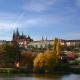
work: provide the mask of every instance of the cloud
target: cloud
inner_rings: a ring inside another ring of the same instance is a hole
[[[31,1],[27,3],[23,8],[25,10],[33,12],[42,12],[48,10],[49,7],[53,5],[56,0],[44,0],[36,1],[38,0],[33,1],[29,0]]]
[[[20,14],[14,13],[2,12],[0,12],[0,21],[10,21],[8,22],[16,20],[18,15]]]
[[[18,27],[20,27],[21,24],[20,21],[22,19],[23,15],[23,13],[19,14],[15,14],[14,12],[14,14],[12,13],[0,12],[0,30],[10,30],[14,29]]]
[[[32,27],[52,27],[53,25],[57,25],[63,23],[64,19],[63,17],[57,16],[40,16],[36,17],[28,18],[27,20],[23,21],[21,26]]]
[[[80,0],[75,0],[76,2],[76,6],[80,8]]]
[[[10,23],[4,22],[2,23],[1,21],[0,26],[0,30],[11,30],[16,28],[20,26],[20,24]]]
[[[25,12],[24,11],[18,16],[17,17],[16,21],[15,19],[15,24],[19,24],[20,22],[23,18]]]

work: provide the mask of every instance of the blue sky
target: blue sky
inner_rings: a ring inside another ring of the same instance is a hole
[[[80,0],[0,0],[0,40],[11,40],[12,38],[13,31],[16,30],[17,26],[19,29],[20,33],[22,33],[22,31],[23,31],[25,35],[29,35],[35,40],[40,40],[43,35],[44,39],[47,35],[48,39],[52,39],[56,37],[58,37],[64,39],[80,39]]]

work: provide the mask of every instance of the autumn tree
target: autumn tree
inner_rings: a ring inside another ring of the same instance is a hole
[[[49,72],[53,72],[56,67],[59,63],[60,55],[61,52],[60,49],[61,51],[60,46],[60,40],[56,38],[55,37],[53,48],[53,50],[51,50],[47,49],[44,53],[39,53],[35,59],[34,60],[34,68],[36,71],[39,70],[37,71],[41,70],[39,71]]]
[[[53,50],[51,51],[53,51],[53,55],[58,59],[60,58],[61,48],[60,40],[57,38],[55,38],[53,46]]]
[[[43,71],[44,69],[44,58],[45,60],[43,53],[38,53],[36,58],[34,60],[34,72],[45,72]]]
[[[36,54],[33,53],[33,55],[31,51],[27,50],[28,51],[23,51],[21,52],[21,56],[20,65],[23,67],[29,68],[33,68],[33,61],[36,55]]]

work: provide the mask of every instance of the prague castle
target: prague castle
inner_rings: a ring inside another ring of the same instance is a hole
[[[48,40],[46,36],[45,40],[42,36],[42,39],[38,41],[34,41],[28,34],[27,36],[23,34],[23,31],[21,36],[18,30],[18,27],[17,30],[13,33],[13,37],[12,42],[16,42],[20,45],[19,46],[27,49],[27,47],[31,46],[40,48],[41,47],[46,48],[50,45],[53,45],[54,41],[55,40]],[[60,39],[61,43],[61,45],[74,46],[80,46],[80,40],[68,40]]]
[[[34,41],[28,34],[27,36],[23,34],[23,31],[21,35],[19,32],[17,27],[17,30],[13,32],[13,34],[12,41],[3,41],[5,40],[1,41],[3,40],[0,41],[0,45],[8,43],[11,43],[9,42],[14,43],[14,42],[18,43],[19,46],[27,49],[28,46],[39,47],[37,48],[43,47],[44,48],[48,46],[49,45],[53,45],[54,41],[55,40],[48,40],[47,38],[45,39],[42,38],[42,40],[36,41]],[[80,40],[66,40],[60,39],[61,43],[61,45],[65,45],[66,44],[68,46],[80,46]]]
[[[33,41],[28,34],[28,36],[27,36],[23,34],[23,31],[21,36],[18,30],[18,27],[16,31],[16,32],[13,33],[13,37],[12,42],[14,42],[18,43],[20,47],[25,47],[26,48],[29,43]]]

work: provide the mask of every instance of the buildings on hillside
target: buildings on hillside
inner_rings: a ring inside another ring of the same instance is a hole
[[[40,40],[38,41],[34,41],[29,43],[28,46],[32,46],[36,48],[42,48],[40,47],[44,48],[48,48],[48,46],[53,44],[53,40]]]
[[[65,40],[67,46],[80,46],[80,40]]]
[[[54,40],[41,40],[39,41],[34,41],[29,43],[28,46],[31,46],[36,47],[36,45],[39,49],[41,45],[43,48],[44,48],[48,46],[49,45],[53,45],[54,44]],[[80,46],[80,40],[64,40],[60,39],[61,43],[61,45],[71,46],[78,47]]]
[[[18,27],[17,30],[13,32],[13,34],[12,41],[6,41],[2,40],[0,41],[0,45],[4,44],[8,43],[6,44],[10,43],[14,43],[15,42],[19,44],[19,46],[27,49],[27,47],[31,46],[39,48],[41,47],[46,48],[50,45],[53,45],[54,44],[54,40],[49,40],[46,38],[45,40],[42,36],[42,40],[36,41],[34,41],[28,34],[27,36],[22,33],[21,36],[18,30]],[[80,40],[66,40],[60,39],[61,43],[61,45],[72,46],[80,46]]]

